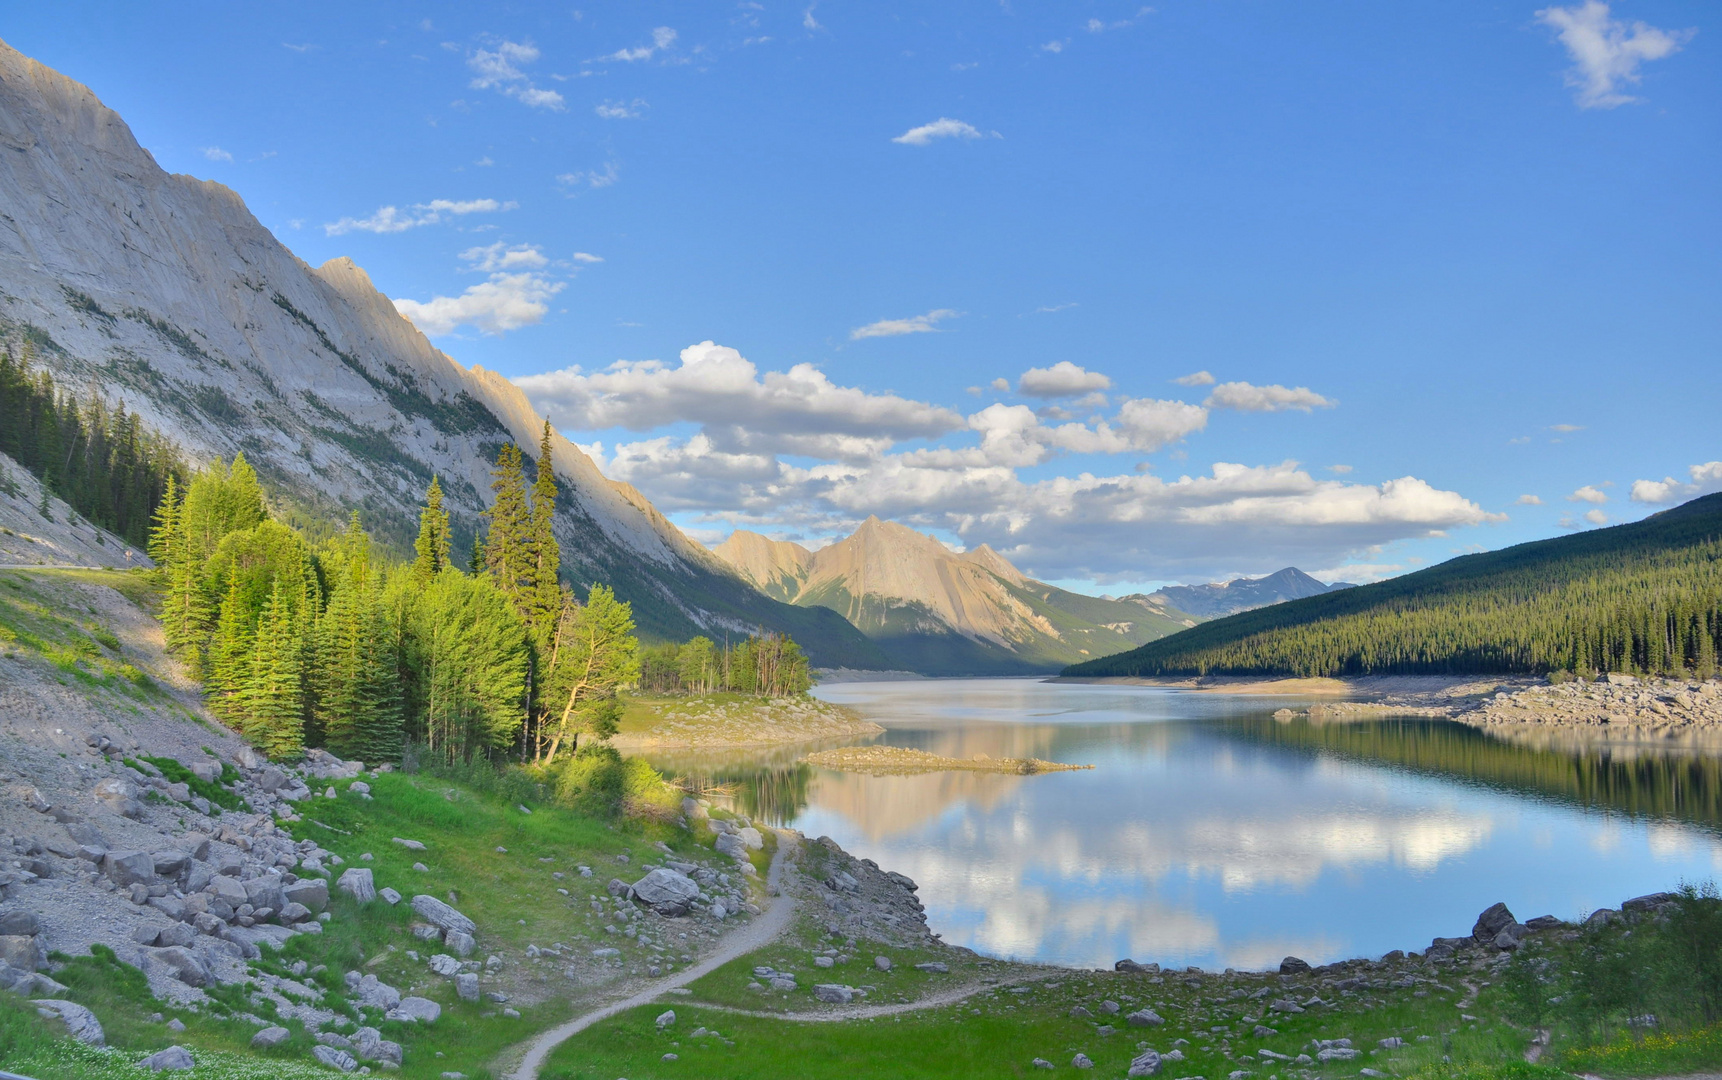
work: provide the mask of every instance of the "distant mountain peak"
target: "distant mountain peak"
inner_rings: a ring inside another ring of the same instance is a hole
[[[1348,586],[1344,583],[1326,585],[1295,567],[1286,567],[1271,574],[1254,578],[1239,578],[1224,582],[1190,586],[1167,586],[1150,595],[1179,610],[1204,618],[1216,618],[1295,599],[1318,595]]]

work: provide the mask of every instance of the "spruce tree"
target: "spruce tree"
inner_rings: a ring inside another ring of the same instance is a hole
[[[537,464],[537,473],[532,492],[531,520],[533,571],[530,594],[526,596],[526,621],[535,643],[542,652],[553,635],[562,604],[560,582],[560,548],[553,531],[556,492],[551,425],[547,419],[544,424]]]
[[[170,473],[167,478],[165,493],[155,515],[146,550],[151,560],[159,566],[166,566],[173,557],[173,548],[180,532],[179,511],[180,496],[176,477]]]
[[[202,687],[213,712],[229,723],[244,728],[246,705],[245,694],[251,682],[251,660],[255,643],[251,612],[246,603],[236,575],[230,575],[229,584],[209,647],[209,654]]]
[[[524,602],[523,587],[536,569],[531,514],[527,501],[521,451],[511,442],[499,451],[491,487],[496,497],[486,513],[491,522],[485,544],[486,568],[492,576],[496,585],[524,618],[528,612],[528,605]]]
[[[438,477],[433,476],[425,496],[426,501],[420,517],[420,529],[415,544],[416,556],[412,571],[414,579],[422,587],[450,565],[450,530],[448,514],[443,507],[443,494]]]
[[[279,759],[298,753],[304,747],[303,702],[303,678],[299,624],[285,588],[277,577],[259,623],[250,662],[251,672],[243,697],[245,708],[243,732],[272,758]]]

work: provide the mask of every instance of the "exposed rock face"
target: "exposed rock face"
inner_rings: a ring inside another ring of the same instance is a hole
[[[769,596],[805,607],[825,607],[838,612],[879,643],[896,666],[926,673],[1051,670],[1072,662],[1120,651],[1194,624],[1161,606],[1078,596],[1029,578],[987,545],[958,554],[934,538],[872,516],[849,537],[816,552],[740,529],[713,551]]]
[[[648,905],[659,914],[672,917],[685,914],[699,895],[699,885],[686,875],[668,868],[656,868],[632,885],[633,898]]]
[[[410,538],[424,486],[438,474],[457,533],[470,536],[489,495],[489,468],[499,442],[537,447],[543,422],[518,388],[496,373],[462,366],[434,347],[349,258],[312,268],[299,260],[253,217],[236,193],[218,184],[166,173],[89,89],[0,44],[0,339],[15,341],[27,332],[38,342],[38,360],[69,385],[98,387],[201,460],[243,449],[278,496],[327,517],[345,518],[345,507],[366,506],[368,523],[397,540]],[[836,618],[782,607],[758,594],[700,545],[688,539],[630,486],[609,482],[574,444],[554,436],[555,471],[564,485],[555,524],[570,578],[611,583],[672,637],[769,626],[791,632],[820,664],[876,654],[860,635]]]

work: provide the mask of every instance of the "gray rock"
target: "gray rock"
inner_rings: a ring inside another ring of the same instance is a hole
[[[463,973],[456,976],[455,981],[458,996],[464,1001],[475,1002],[480,999],[479,978],[476,973]]]
[[[0,963],[15,968],[30,971],[45,970],[48,965],[47,952],[39,936],[20,935],[0,935]]]
[[[451,950],[456,956],[465,957],[471,955],[476,946],[475,940],[471,934],[454,929],[450,929],[444,932],[443,939],[445,946]]]
[[[1659,892],[1630,899],[1622,903],[1621,912],[1636,912],[1641,913],[1653,911],[1662,905],[1677,900],[1676,894],[1665,892]]]
[[[250,1045],[254,1048],[265,1049],[273,1047],[287,1041],[291,1036],[289,1029],[278,1025],[273,1025],[256,1032],[250,1041]]]
[[[166,947],[188,947],[195,943],[198,936],[198,931],[194,926],[183,923],[174,923],[163,928],[157,936],[156,944]]]
[[[420,893],[412,898],[411,905],[414,911],[427,921],[444,931],[454,930],[469,934],[475,934],[476,927],[472,920],[454,908],[435,897]]]
[[[143,816],[144,808],[138,797],[139,793],[135,784],[121,777],[109,777],[98,782],[95,787],[93,793],[95,799],[113,811],[129,818],[137,818]]]
[[[354,867],[345,870],[337,881],[337,889],[350,895],[359,903],[367,903],[377,896],[372,870]]]
[[[876,955],[874,961],[874,967],[881,972],[887,972],[892,969],[893,963],[890,957],[882,955]]]
[[[818,984],[813,989],[815,997],[822,1002],[841,1005],[848,1004],[854,999],[856,992],[853,988],[839,984]]]
[[[1108,999],[1101,1002],[1099,1006],[1099,1011],[1103,1014],[1110,1016],[1119,1014],[1121,1010],[1121,1006],[1115,1001]]]
[[[671,917],[685,914],[699,894],[699,885],[685,874],[671,868],[655,868],[631,885],[633,897],[651,908],[660,915]]]
[[[738,860],[745,860],[748,849],[746,843],[738,836],[727,832],[718,836],[714,844],[715,849],[721,854],[727,855]]]
[[[798,989],[798,984],[792,975],[780,974],[769,978],[769,985],[772,990],[783,992],[792,992]]]
[[[1529,931],[1539,932],[1558,928],[1564,924],[1563,920],[1553,916],[1547,915],[1535,917],[1524,924]]]
[[[660,1030],[674,1025],[677,1019],[676,1013],[672,1010],[666,1010],[656,1018],[656,1025]]]
[[[1361,1056],[1361,1051],[1349,1047],[1331,1046],[1318,1051],[1315,1057],[1319,1062],[1327,1062],[1336,1060],[1347,1061],[1353,1060]]]
[[[25,997],[37,995],[47,998],[57,997],[68,992],[68,988],[47,976],[39,973],[0,963],[0,988]]]
[[[327,907],[329,894],[327,882],[316,878],[303,878],[284,887],[282,891],[286,903],[299,903],[312,912],[320,912]]]
[[[154,873],[160,877],[176,878],[189,867],[191,856],[183,851],[159,851],[152,853]]]
[[[1129,1026],[1134,1027],[1159,1026],[1165,1023],[1164,1019],[1150,1008],[1145,1008],[1126,1015],[1126,1021]]]
[[[34,913],[26,910],[15,910],[0,913],[0,935],[9,936],[33,936],[41,932],[40,921]]]
[[[58,1019],[65,1025],[72,1038],[88,1045],[105,1046],[105,1034],[95,1015],[85,1006],[63,999],[36,999],[31,1002],[42,1016]]]
[[[762,850],[764,845],[763,836],[758,830],[750,826],[739,829],[735,834],[749,850]]]
[[[402,997],[397,1006],[386,1013],[388,1019],[415,1023],[422,1022],[428,1024],[433,1023],[440,1017],[441,1007],[432,1000],[416,996]]]
[[[102,858],[102,870],[105,876],[117,886],[125,888],[135,884],[149,885],[155,877],[153,856],[144,852],[115,852],[109,851]]]
[[[243,880],[241,884],[247,896],[247,900],[256,908],[268,908],[272,911],[279,911],[285,904],[283,893],[284,886],[280,874],[266,873],[254,878]]]
[[[1287,999],[1276,999],[1269,1004],[1269,1011],[1287,1014],[1303,1013],[1305,1009],[1294,1001]]]
[[[1081,1070],[1085,1070],[1094,1068],[1094,1062],[1085,1054],[1080,1052],[1075,1054],[1072,1060],[1072,1067]]]
[[[1049,1070],[1054,1068],[1053,1062],[1037,1057],[1031,1060],[1031,1067],[1038,1069]]]
[[[914,965],[916,970],[928,973],[946,974],[949,973],[949,966],[941,962],[924,962]]]
[[[255,781],[256,786],[265,793],[274,793],[289,784],[289,778],[285,771],[275,765],[264,765]]]
[[[310,918],[313,913],[308,908],[301,904],[289,901],[277,915],[278,920],[285,925],[297,924]]]
[[[401,1004],[402,996],[396,988],[379,980],[374,974],[367,974],[357,981],[354,991],[361,1004],[386,1010],[392,1010]]]
[[[1278,1030],[1264,1025],[1257,1024],[1252,1031],[1252,1036],[1256,1038],[1267,1038],[1278,1034]]]
[[[1283,975],[1294,975],[1309,972],[1312,968],[1306,961],[1294,956],[1287,956],[1282,961],[1279,967],[1279,973]]]
[[[392,906],[398,904],[402,898],[402,895],[394,889],[389,887],[383,887],[376,893]]]
[[[1492,905],[1479,915],[1472,932],[1473,940],[1480,942],[1492,942],[1499,933],[1517,921],[1503,901]]]
[[[315,1036],[317,1043],[324,1045],[351,1052],[354,1048],[351,1040],[339,1034],[328,1032],[320,1032]]]
[[[184,947],[173,946],[148,950],[146,954],[149,958],[166,966],[173,974],[175,978],[189,986],[202,987],[210,981],[211,976],[208,968],[197,955]]]
[[[174,1070],[189,1070],[195,1068],[195,1062],[189,1051],[182,1047],[175,1045],[157,1052],[138,1062],[138,1067],[155,1072]]]
[[[1162,1059],[1160,1054],[1152,1049],[1147,1049],[1131,1060],[1127,1072],[1127,1077],[1145,1077],[1157,1075],[1161,1068]]]
[[[320,1044],[312,1047],[312,1055],[320,1064],[346,1072],[352,1072],[358,1065],[358,1061],[347,1051],[334,1047]]]
[[[422,851],[427,850],[426,845],[419,841],[395,837],[392,842],[409,850],[414,851]]]

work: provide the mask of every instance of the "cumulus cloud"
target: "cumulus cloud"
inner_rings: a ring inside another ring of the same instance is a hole
[[[470,248],[460,254],[470,272],[488,273],[487,281],[467,287],[459,296],[438,296],[424,302],[407,299],[394,300],[397,311],[430,337],[448,335],[461,326],[471,326],[488,335],[497,335],[540,322],[548,312],[548,300],[565,287],[565,282],[555,281],[540,271],[550,262],[536,245],[499,243]]]
[[[1564,423],[1552,425],[1548,429],[1560,433],[1572,433],[1584,430],[1583,425],[1578,425]]]
[[[1602,504],[1608,501],[1608,495],[1593,485],[1586,485],[1579,488],[1566,497],[1568,501],[1577,502],[1581,501],[1596,504]]]
[[[761,372],[736,350],[707,341],[681,350],[679,366],[671,367],[658,361],[620,362],[603,371],[586,373],[574,368],[515,380],[541,410],[560,426],[589,431],[618,427],[642,431],[674,423],[691,422],[726,432],[722,443],[731,449],[753,438],[756,443],[774,447],[773,436],[797,436],[801,447],[812,447],[806,440],[827,436],[835,446],[841,437],[860,437],[886,446],[903,439],[935,437],[964,427],[963,417],[948,409],[887,394],[870,394],[858,388],[839,386],[810,364],[797,364],[785,372]]]
[[[1048,368],[1030,368],[1019,377],[1018,392],[1026,396],[1041,398],[1061,398],[1110,389],[1112,380],[1102,373],[1089,371],[1069,361],[1061,361]]]
[[[630,101],[606,101],[595,107],[595,112],[599,117],[607,119],[624,119],[639,118],[647,106],[647,102],[637,98]]]
[[[1630,24],[1611,17],[1609,5],[1601,0],[1590,0],[1570,7],[1552,6],[1535,12],[1538,20],[1554,31],[1574,63],[1566,75],[1566,84],[1575,89],[1575,100],[1581,108],[1611,108],[1641,100],[1624,92],[1623,87],[1636,85],[1642,80],[1637,68],[1644,62],[1664,58],[1674,53],[1695,34],[1694,30],[1666,31],[1636,20]]]
[[[206,159],[211,161],[230,162],[234,161],[231,153],[217,146],[209,146],[201,149],[201,152]]]
[[[467,59],[467,65],[473,76],[469,84],[470,88],[493,90],[514,98],[531,107],[560,111],[566,106],[562,95],[554,91],[535,87],[522,68],[537,61],[541,55],[540,50],[529,43],[503,40],[492,49],[476,49]]]
[[[809,364],[764,371],[735,350],[707,341],[683,350],[677,363],[625,361],[595,372],[574,368],[516,380],[536,407],[591,446],[607,474],[636,485],[661,507],[697,528],[726,523],[817,538],[847,532],[870,513],[959,537],[967,546],[989,543],[1039,577],[1116,581],[1273,571],[1287,563],[1340,567],[1381,545],[1501,519],[1460,495],[1409,475],[1377,485],[1315,478],[1295,461],[1258,465],[1219,462],[1194,475],[1164,477],[1145,467],[1059,475],[1049,464],[1065,454],[1144,456],[1203,432],[1211,409],[1193,402],[1124,397],[1111,412],[1079,421],[1063,409],[997,402],[965,416],[939,405],[839,384]],[[597,433],[621,428],[642,434],[605,447],[592,441]]]
[[[556,176],[556,182],[571,194],[580,189],[600,189],[614,184],[619,178],[617,166],[612,162],[606,164],[602,170],[588,170],[565,173]]]
[[[602,61],[638,62],[648,60],[661,51],[671,49],[678,37],[678,33],[671,27],[658,27],[652,31],[652,45],[625,48],[599,58]]]
[[[1336,464],[1328,466],[1328,470],[1338,475],[1343,475],[1348,474],[1354,471],[1354,467],[1348,464]]]
[[[1204,370],[1177,377],[1170,381],[1180,385],[1188,387],[1211,386],[1216,382],[1215,378],[1209,371]]]
[[[403,232],[413,228],[440,223],[451,217],[458,217],[479,213],[504,212],[518,208],[518,204],[512,201],[506,202],[487,198],[471,200],[456,200],[438,199],[411,206],[404,211],[392,205],[381,207],[367,218],[344,217],[337,221],[323,225],[326,235],[335,236],[357,231],[385,234]]]
[[[941,321],[960,316],[960,312],[950,309],[936,309],[923,315],[899,319],[885,319],[850,330],[850,340],[860,340],[868,338],[898,336],[919,333],[936,332],[936,324]]]
[[[1690,466],[1688,470],[1689,482],[1680,481],[1671,476],[1659,481],[1641,479],[1634,482],[1630,490],[1631,501],[1652,504],[1661,504],[1689,499],[1722,490],[1722,461],[1713,461]]]
[[[605,261],[602,257],[590,253],[577,251],[572,254],[573,260],[579,263],[588,264],[592,264],[601,263]]]
[[[1524,505],[1537,506],[1543,504],[1541,498],[1533,494],[1524,494],[1515,499],[1515,505]]]
[[[1592,525],[1601,526],[1607,524],[1609,518],[1606,512],[1600,509],[1593,509],[1584,513],[1584,519]]]
[[[967,123],[949,118],[940,118],[932,122],[916,127],[890,140],[895,143],[914,146],[926,146],[936,140],[952,138],[968,140],[983,138],[982,132]]]
[[[1332,408],[1335,402],[1305,387],[1288,388],[1280,385],[1258,386],[1242,381],[1222,383],[1215,387],[1205,403],[1208,407],[1249,412],[1273,412],[1291,410],[1308,412],[1315,408]]]

